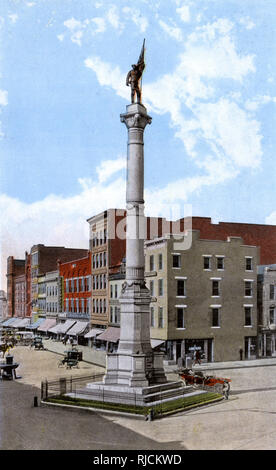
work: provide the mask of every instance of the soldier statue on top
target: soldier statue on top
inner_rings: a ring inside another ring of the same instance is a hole
[[[129,71],[126,78],[126,84],[127,86],[131,85],[131,100],[132,104],[135,103],[135,94],[137,97],[137,103],[141,103],[141,93],[140,80],[142,76],[144,68],[145,68],[144,56],[145,46],[144,48],[145,42],[145,38],[143,44],[142,48],[137,64],[133,64],[132,66],[132,70]]]

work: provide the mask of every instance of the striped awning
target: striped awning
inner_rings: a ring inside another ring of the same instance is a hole
[[[36,329],[39,331],[44,331],[46,332],[56,324],[56,321],[57,320],[48,318],[49,319],[45,319],[45,321]]]
[[[16,317],[11,317],[6,320],[4,322],[1,326],[6,327],[4,326],[9,326],[13,323],[17,321],[19,319]]]
[[[50,333],[59,334],[60,324],[57,324],[55,325],[47,331]]]
[[[120,328],[114,327],[109,327],[101,334],[97,337],[98,340],[102,340],[104,341],[116,343],[120,338]]]
[[[19,319],[15,322],[14,322],[10,325],[12,329],[13,328],[18,328],[28,326],[26,325],[30,324],[30,318],[23,318]]]
[[[78,320],[72,328],[71,327],[67,334],[71,336],[75,336],[80,335],[86,330],[89,324],[89,322],[79,321]]]
[[[95,329],[92,329],[87,333],[84,335],[84,338],[91,338],[96,336],[102,333],[103,333],[103,329],[99,329],[93,328]]]
[[[67,333],[70,328],[76,323],[76,320],[67,320],[63,323],[60,323],[55,325],[53,328],[49,329],[49,332],[52,333],[59,334],[63,334]]]

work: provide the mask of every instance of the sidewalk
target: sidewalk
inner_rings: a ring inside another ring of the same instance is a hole
[[[273,358],[264,358],[248,360],[238,361],[217,362],[207,363],[203,363],[200,365],[194,365],[193,370],[207,371],[221,370],[243,368],[263,367],[266,366],[276,366],[276,357]],[[177,366],[170,365],[165,367],[166,372],[172,372],[177,370]]]
[[[200,365],[196,365],[192,368],[195,370],[210,371],[231,369],[244,368],[260,367],[267,366],[272,366],[276,365],[276,357],[272,358],[263,358],[250,360],[204,363]],[[83,360],[89,363],[104,367],[106,366],[106,355],[105,351],[97,350],[91,348],[87,346],[78,345],[77,347],[79,351],[82,351],[83,355]],[[64,351],[70,348],[70,346],[66,345],[59,341],[48,340],[44,340],[44,345],[49,351],[64,355]],[[177,371],[177,364],[173,365],[164,365],[165,372],[172,373]]]

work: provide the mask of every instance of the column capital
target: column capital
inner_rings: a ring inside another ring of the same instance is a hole
[[[151,124],[152,120],[152,119],[147,113],[147,112],[146,108],[142,105],[138,103],[130,105],[129,104],[126,108],[127,112],[123,114],[120,115],[120,118],[121,122],[125,123],[128,129],[133,128],[138,128],[143,129],[145,128],[147,124]]]

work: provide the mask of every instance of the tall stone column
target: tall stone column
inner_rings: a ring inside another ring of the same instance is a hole
[[[145,228],[144,205],[144,143],[143,136],[146,125],[151,123],[151,117],[147,115],[147,109],[142,105],[137,103],[127,106],[127,113],[121,115],[121,122],[125,123],[128,130],[127,177],[126,202],[127,213],[126,248],[126,281],[124,285],[120,301],[121,307],[121,333],[119,347],[119,352],[138,353],[147,353],[151,352],[149,314],[150,294],[145,285],[145,280],[144,243],[146,227]]]
[[[163,367],[163,353],[153,353],[150,340],[150,309],[151,295],[145,284],[144,242],[146,231],[146,224],[144,214],[144,145],[143,136],[146,125],[151,123],[151,118],[147,113],[146,107],[139,103],[134,103],[127,106],[126,113],[120,116],[122,122],[126,125],[128,132],[127,179],[126,199],[127,215],[126,264],[126,280],[123,286],[120,301],[121,310],[120,323],[120,339],[117,354],[109,354],[107,358],[107,372],[104,380],[105,384],[115,383],[132,387],[145,387],[149,385],[167,382]]]

